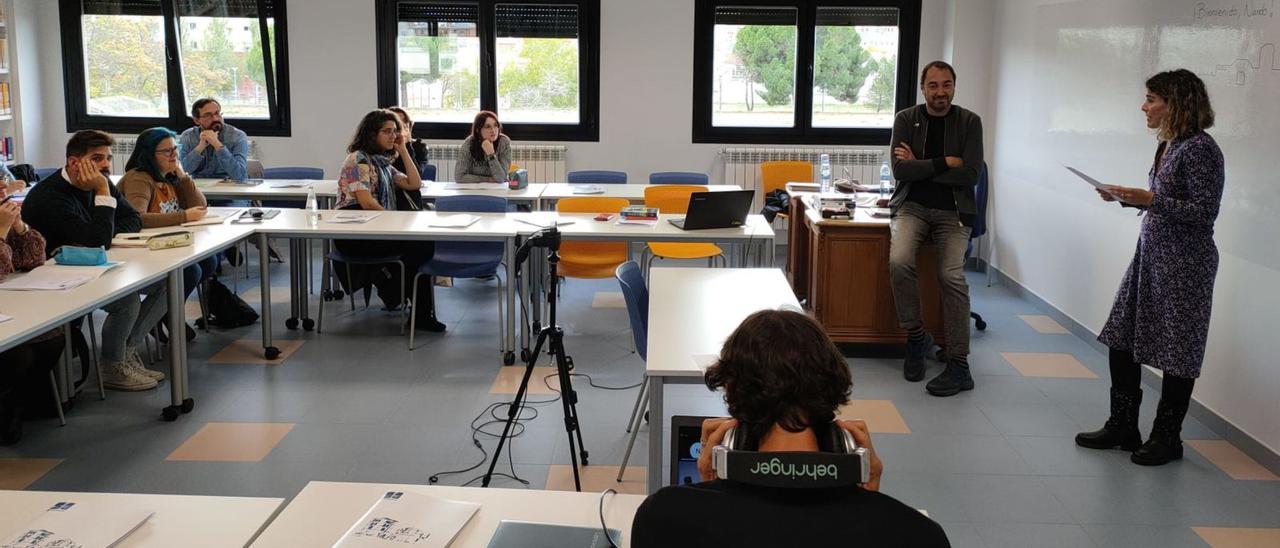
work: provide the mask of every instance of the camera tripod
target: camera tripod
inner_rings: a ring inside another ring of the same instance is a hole
[[[522,245],[515,258],[517,270],[531,248],[544,247],[550,250],[547,257],[551,279],[548,291],[549,311],[548,325],[540,327],[535,319],[534,326],[537,337],[532,353],[528,355],[523,376],[517,392],[509,406],[506,421],[495,452],[482,482],[482,487],[488,487],[502,452],[503,447],[510,437],[510,432],[525,399],[535,365],[545,345],[555,362],[561,395],[562,410],[573,471],[575,490],[582,491],[578,463],[579,455],[583,466],[588,465],[588,452],[583,441],[576,406],[577,398],[572,386],[570,371],[574,361],[565,353],[563,329],[556,324],[559,250],[561,240],[559,232],[554,226],[535,234]]]

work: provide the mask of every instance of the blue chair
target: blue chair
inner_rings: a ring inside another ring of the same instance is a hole
[[[424,181],[428,180],[435,181],[437,171],[437,167],[432,164],[423,164],[419,165],[420,177]]]
[[[60,170],[60,168],[56,167],[50,168],[36,168],[35,172],[39,180],[43,180],[50,175]]]
[[[967,263],[974,249],[974,240],[983,236],[987,233],[986,213],[988,197],[988,169],[986,164],[984,163],[979,173],[979,177],[975,190],[975,216],[964,258]],[[971,310],[970,316],[974,320],[976,328],[980,331],[985,331],[987,324],[980,314]],[[992,268],[988,263],[985,268]]]
[[[441,241],[436,243],[432,259],[420,266],[414,279],[411,303],[418,304],[418,281],[421,276],[443,276],[457,278],[471,278],[497,275],[505,253],[505,242],[500,241]],[[441,213],[455,212],[502,213],[507,212],[507,200],[503,197],[480,195],[460,195],[436,198],[436,212]],[[498,301],[499,315],[499,349],[505,341],[505,320],[502,293],[500,290]],[[412,350],[416,325],[416,313],[410,319],[409,349]],[[435,284],[429,284],[432,292]]]
[[[622,290],[628,313],[635,348],[642,360],[647,360],[647,327],[649,296],[641,268],[636,261],[627,261],[617,267],[615,274]],[[644,417],[640,410],[648,390],[647,379],[642,377],[642,383],[628,423],[629,440],[622,459],[617,481],[621,481],[639,430],[640,422]]]
[[[274,167],[272,168],[264,168],[263,173],[263,178],[268,179],[291,179],[298,180],[303,179],[318,180],[324,178],[324,170],[320,168],[306,167]]]
[[[398,265],[401,274],[400,279],[404,280],[406,275],[403,257],[399,254],[376,257],[359,257],[346,255],[334,247],[326,257],[331,267],[333,262],[341,262],[345,265],[348,283],[353,282],[350,265],[371,265],[394,264]],[[319,316],[316,329],[317,334],[322,332],[325,299],[320,299]],[[355,288],[353,283],[349,292],[351,311],[355,310]],[[408,310],[407,301],[402,295],[401,315],[405,316]],[[401,335],[404,331],[404,321],[401,320]],[[366,308],[368,305],[368,297],[366,293]]]
[[[652,172],[649,177],[649,184],[669,184],[692,185],[700,185],[704,186],[709,184],[709,177],[705,173],[689,172]]]
[[[570,184],[627,184],[627,172],[603,170],[579,170],[567,172],[567,182]]]

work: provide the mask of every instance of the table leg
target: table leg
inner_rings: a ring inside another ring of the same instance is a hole
[[[515,262],[515,237],[505,238],[506,274],[506,293],[504,297],[506,301],[505,335],[504,346],[504,365],[513,365],[515,361],[515,330],[517,313],[516,308],[516,274],[517,270]]]
[[[314,321],[309,315],[309,300],[312,293],[312,263],[311,259],[312,255],[311,250],[312,241],[309,239],[299,239],[301,250],[299,255],[302,262],[300,269],[301,282],[300,299],[300,316],[302,319],[302,326],[304,330],[309,331],[313,330],[314,326]]]
[[[179,414],[190,412],[195,404],[186,392],[187,384],[187,375],[185,325],[184,281],[181,267],[170,271],[167,275],[166,292],[168,311],[169,346],[171,405],[162,409],[162,418],[167,421],[175,421]]]
[[[664,420],[663,409],[663,376],[650,376],[646,378],[649,383],[649,402],[648,406],[649,418],[649,456],[647,468],[647,493],[652,494],[663,486],[662,476],[664,463],[663,452],[663,424]]]
[[[262,342],[265,357],[270,360],[276,359],[281,351],[273,345],[271,327],[270,269],[268,240],[267,233],[258,234],[259,242],[260,289],[261,303],[260,319],[262,326]]]

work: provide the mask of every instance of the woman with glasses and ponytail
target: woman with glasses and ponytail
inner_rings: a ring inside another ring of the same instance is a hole
[[[140,215],[143,228],[176,226],[203,218],[206,214],[207,200],[182,167],[176,133],[161,126],[143,131],[138,137],[133,151],[125,166],[126,172],[117,186],[128,202]],[[213,276],[217,268],[216,254],[184,268],[184,298],[189,297],[200,281]],[[188,326],[186,336],[189,341],[195,337],[195,331]]]

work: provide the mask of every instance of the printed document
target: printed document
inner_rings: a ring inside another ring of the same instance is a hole
[[[334,544],[334,548],[412,547],[427,548],[444,548],[448,545],[480,508],[480,504],[448,500],[412,492],[388,491],[382,495],[362,517]]]
[[[107,548],[115,545],[130,535],[154,514],[152,510],[102,501],[90,503],[70,501],[56,503],[29,524],[17,531],[0,538],[4,541],[0,546],[19,548],[36,548],[50,546],[88,548]]]

